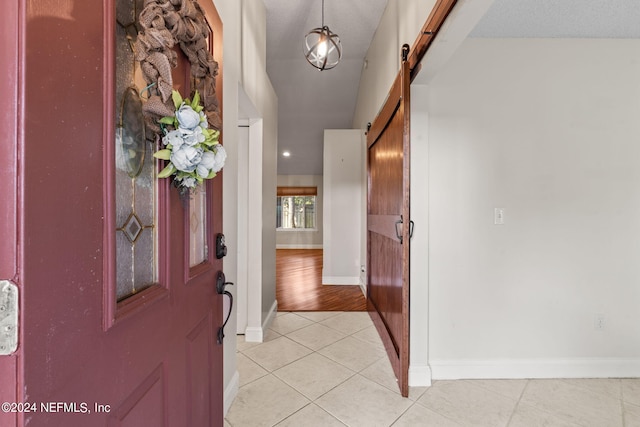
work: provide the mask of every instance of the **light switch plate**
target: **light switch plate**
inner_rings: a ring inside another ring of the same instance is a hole
[[[495,208],[494,211],[494,224],[497,225],[503,225],[504,223],[504,217],[505,211],[504,213],[504,208]]]

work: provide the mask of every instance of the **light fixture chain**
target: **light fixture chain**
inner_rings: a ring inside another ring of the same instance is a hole
[[[322,0],[322,27],[324,27],[324,0]]]

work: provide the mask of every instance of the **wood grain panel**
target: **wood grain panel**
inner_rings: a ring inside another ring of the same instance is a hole
[[[368,215],[367,222],[368,231],[376,233],[384,236],[390,239],[395,240],[399,240],[397,236],[396,229],[396,223],[401,219],[401,215]],[[400,230],[400,227],[397,228]]]
[[[398,242],[370,231],[369,235],[372,251],[371,258],[377,261],[369,266],[369,281],[370,301],[379,313],[392,342],[397,358],[400,353],[400,341],[402,332],[402,247]]]
[[[403,396],[408,396],[409,330],[409,227],[398,227],[399,238],[396,232],[396,221],[409,222],[409,203],[410,107],[409,64],[405,55],[403,59],[402,67],[378,116],[373,123],[367,137],[368,184],[367,201],[368,224],[367,228],[368,284],[368,309],[385,346]],[[408,45],[402,48],[404,54],[408,53]]]

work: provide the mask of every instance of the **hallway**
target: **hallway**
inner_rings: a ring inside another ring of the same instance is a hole
[[[276,249],[276,295],[279,311],[366,311],[366,300],[359,286],[355,285],[339,285],[335,286],[322,284],[323,249]]]
[[[640,379],[510,380],[482,380],[436,381],[431,388],[411,388],[409,399],[403,399],[399,394],[391,368],[375,329],[366,312],[281,312],[274,321],[264,343],[245,343],[243,336],[238,336],[238,365],[240,376],[240,391],[227,415],[224,426],[241,427],[278,426],[310,427],[353,426],[369,427],[374,426],[414,427],[419,426],[454,427],[466,426],[487,427],[636,427],[640,426]]]

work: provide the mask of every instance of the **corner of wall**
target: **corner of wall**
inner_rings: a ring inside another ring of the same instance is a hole
[[[224,393],[223,400],[224,404],[224,416],[226,416],[233,402],[237,396],[239,389],[239,372],[236,370],[231,379],[225,388]]]

